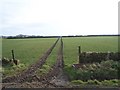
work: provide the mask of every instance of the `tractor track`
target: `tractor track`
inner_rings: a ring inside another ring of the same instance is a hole
[[[47,74],[43,76],[39,77],[35,75],[36,76],[33,76],[35,80],[33,81],[39,81],[40,82],[44,80],[44,81],[49,82],[53,79],[53,78],[58,76],[61,70],[61,68],[62,70],[64,66],[63,55],[63,42],[61,37],[61,41],[60,46],[58,52],[57,59],[55,63],[54,65],[53,63],[53,65]]]
[[[58,52],[57,59],[55,63],[54,65],[53,63],[53,65],[47,74],[43,76],[40,76],[40,77],[36,75],[34,75],[32,79],[34,80],[32,81],[42,82],[47,83],[47,84],[52,86],[53,87],[66,87],[66,84],[67,86],[69,79],[68,81],[68,76],[64,73],[63,69],[64,67],[63,52],[63,42],[61,37],[61,42]]]
[[[36,63],[31,65],[28,69],[17,75],[10,77],[8,77],[2,80],[2,83],[13,83],[11,82],[17,83],[21,83],[27,81],[31,78],[32,78],[34,74],[37,69],[42,67],[48,57],[56,45],[59,40],[59,37],[56,41],[45,53]]]
[[[51,88],[60,87],[65,87],[58,84],[55,84],[59,82],[58,80],[59,80],[64,82],[60,82],[62,83],[66,82],[63,78],[62,80],[60,79],[61,78],[57,79],[57,77],[62,77],[66,75],[63,74],[64,63],[63,58],[63,42],[61,37],[60,40],[60,46],[58,50],[57,56],[57,60],[56,61],[48,72],[48,73],[43,76],[37,76],[35,73],[35,72],[37,69],[42,67],[42,66],[45,62],[47,58],[52,51],[52,50],[55,46],[59,40],[59,37],[58,39],[55,43],[42,57],[39,61],[36,61],[38,62],[34,64],[29,67],[28,70],[27,70],[19,75],[15,76],[11,78],[4,79],[3,87],[7,88],[11,88],[15,87],[19,88],[23,87],[27,88],[31,87],[34,88],[38,87],[37,88],[45,87],[43,88],[48,87],[46,88],[53,87]],[[61,75],[62,73],[62,76]]]

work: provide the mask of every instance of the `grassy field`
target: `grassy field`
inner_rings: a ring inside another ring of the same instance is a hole
[[[13,49],[15,53],[15,57],[20,60],[21,63],[27,64],[31,64],[38,60],[45,52],[45,51],[49,49],[56,40],[57,39],[53,38],[55,39],[51,38],[44,39],[46,38],[41,38],[39,39],[3,39],[2,44],[2,56],[7,58],[11,58],[11,50]]]
[[[23,68],[21,70],[25,68],[27,66],[34,63],[44,54],[46,50],[51,47],[56,40],[56,38],[40,38],[38,39],[3,39],[2,42],[2,56],[7,58],[11,58],[11,50],[14,49],[15,53],[15,57],[20,60],[20,63],[24,64],[23,66],[21,65]],[[65,65],[70,66],[74,63],[78,63],[78,46],[81,46],[81,50],[84,51],[89,51],[106,52],[108,51],[113,52],[117,52],[118,50],[118,37],[110,36],[106,36],[108,37],[79,37],[63,38],[64,46],[64,59]],[[59,47],[58,42],[57,47],[55,47],[53,51],[49,57],[47,61],[40,72],[43,70],[44,72],[46,68],[47,69],[49,70],[49,68],[55,61],[57,56],[57,52]],[[9,74],[14,72],[16,68],[16,66],[13,67],[8,69],[7,67],[5,68],[4,69],[6,74],[9,75]],[[20,71],[19,67],[18,70],[15,72],[19,72]],[[9,70],[11,69],[12,71]]]
[[[14,50],[16,59],[19,59],[20,61],[20,63],[17,67],[16,65],[12,66],[12,67],[8,65],[3,68],[4,72],[3,71],[4,77],[8,76],[12,76],[13,75],[21,72],[21,71],[26,69],[29,65],[34,64],[37,60],[41,59],[40,58],[46,51],[47,50],[50,48],[57,39],[55,38],[41,38],[39,39],[3,39],[2,42],[2,57],[5,57],[10,59],[12,58],[11,53],[12,48]]]
[[[44,53],[56,40],[55,38],[42,38],[38,39],[3,39],[2,42],[2,56],[4,57],[11,58],[11,51],[13,48],[15,52],[15,56],[18,60],[19,58],[21,62],[26,64],[30,64],[34,62],[39,59],[39,57],[43,55]],[[66,64],[73,64],[71,63],[77,62],[78,54],[78,46],[81,46],[81,51],[87,51],[106,52],[108,51],[113,52],[117,52],[118,50],[118,37],[110,36],[106,36],[108,37],[81,37],[67,38],[63,38],[64,46],[64,59]]]
[[[65,64],[70,65],[74,64],[72,63],[77,63],[78,61],[78,46],[81,46],[81,51],[94,52],[94,51],[97,52],[109,52],[107,51],[114,52],[118,52],[118,37],[110,36],[106,36],[102,37],[77,37],[67,38],[63,38],[64,44],[64,58]]]

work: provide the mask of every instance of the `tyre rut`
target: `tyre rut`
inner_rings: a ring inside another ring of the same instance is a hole
[[[63,42],[61,37],[61,41],[60,46],[58,52],[56,63],[51,67],[52,69],[53,70],[49,70],[49,72],[45,75],[40,77],[35,75],[33,76],[34,80],[35,81],[39,81],[39,82],[43,81],[50,82],[53,78],[58,76],[63,68],[64,67],[63,54]]]
[[[48,57],[56,45],[59,40],[59,37],[54,44],[53,43],[52,47],[49,48],[45,53],[36,63],[31,65],[28,69],[17,75],[16,76],[8,77],[2,80],[3,83],[9,83],[13,82],[17,83],[21,83],[25,81],[27,81],[31,78],[32,78],[34,74],[37,69],[42,67]]]

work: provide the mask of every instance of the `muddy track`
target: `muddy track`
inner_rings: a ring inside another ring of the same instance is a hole
[[[53,77],[57,77],[60,73],[60,70],[63,69],[64,65],[63,56],[63,42],[61,37],[61,44],[59,50],[58,49],[58,54],[56,63],[52,66],[52,71],[49,71],[48,75],[47,76],[47,80],[50,81]]]
[[[16,76],[8,77],[2,80],[3,83],[9,83],[13,82],[16,83],[20,83],[28,81],[29,79],[33,79],[32,78],[35,73],[35,72],[37,69],[42,67],[45,62],[47,58],[50,54],[56,45],[59,40],[59,37],[54,44],[53,43],[52,47],[49,48],[45,53],[36,63],[31,65],[28,69],[17,75]]]
[[[44,81],[49,82],[55,77],[56,77],[60,74],[61,68],[62,70],[64,66],[63,55],[63,42],[61,37],[61,41],[60,46],[58,52],[56,63],[54,64],[46,75],[40,77],[34,76],[33,77],[35,81],[39,81],[40,82],[44,80]]]

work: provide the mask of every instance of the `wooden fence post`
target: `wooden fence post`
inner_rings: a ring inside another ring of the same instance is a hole
[[[12,49],[12,58],[15,65],[18,65],[19,64],[19,60],[15,59],[14,49],[13,51]]]
[[[82,47],[78,46],[78,53],[79,59],[79,63],[80,65],[80,60],[81,48]]]
[[[12,59],[15,60],[14,50],[12,50]]]

